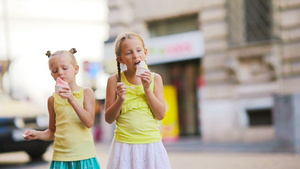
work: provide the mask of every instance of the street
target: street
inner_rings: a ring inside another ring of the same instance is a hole
[[[300,169],[300,155],[296,155],[292,153],[274,153],[248,152],[208,151],[209,150],[203,151],[183,151],[179,149],[175,149],[167,145],[166,147],[167,149],[172,167],[172,169]],[[29,157],[25,152],[7,153],[0,154],[0,168],[7,169],[47,169],[50,167],[50,163],[52,154],[52,146],[50,146],[48,150],[44,155],[43,160],[38,161],[30,162]],[[96,143],[97,157],[99,162],[102,169],[105,169],[107,164],[109,148],[109,144],[100,143]]]

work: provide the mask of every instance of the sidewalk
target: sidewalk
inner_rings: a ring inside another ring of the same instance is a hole
[[[198,137],[188,137],[186,138],[181,138],[178,142],[172,143],[164,143],[165,146],[168,151],[172,151],[191,152],[234,152],[255,153],[293,153],[292,150],[280,147],[277,146],[275,141],[271,142],[267,142],[247,143],[238,142],[236,143],[205,143]]]
[[[192,138],[182,139],[176,143],[164,143],[168,153],[172,169],[300,169],[300,156],[293,153],[281,151],[274,151],[274,145],[269,143],[249,144],[205,144],[198,139]],[[8,153],[0,154],[0,168],[11,169],[49,169],[53,151],[53,147],[51,145],[44,155],[44,161],[32,163],[29,160],[29,156],[24,152]],[[97,153],[97,158],[101,166],[101,169],[105,169],[107,164],[109,152],[110,143],[105,143],[97,142],[95,146]]]
[[[168,153],[172,167],[172,169],[300,169],[300,156],[290,152],[274,147],[276,143],[255,143],[249,144],[247,143],[224,144],[207,144],[196,138],[185,138],[175,143],[164,143]],[[103,169],[106,167],[110,143],[95,143],[99,161]]]

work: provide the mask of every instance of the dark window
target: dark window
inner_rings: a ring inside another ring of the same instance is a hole
[[[270,1],[268,0],[246,0],[245,3],[246,11],[245,9],[246,24],[247,42],[263,41],[268,40],[271,38],[271,8]]]
[[[259,42],[271,40],[273,37],[272,16],[273,18],[272,5],[272,0],[230,0],[227,5],[228,7],[228,13],[229,35],[229,45],[234,46],[246,45],[246,44]]]
[[[269,126],[273,124],[272,115],[272,110],[267,108],[265,109],[255,109],[247,110],[247,114],[249,119],[249,125],[250,127],[255,126]]]
[[[199,30],[198,19],[198,15],[194,14],[195,15],[182,16],[182,17],[166,19],[164,20],[152,21],[148,23],[148,28],[150,33],[150,37],[154,37],[168,35],[186,32],[192,31]]]

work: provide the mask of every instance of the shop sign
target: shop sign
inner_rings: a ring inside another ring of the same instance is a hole
[[[204,54],[204,45],[202,33],[199,31],[195,31],[191,32],[188,32],[177,34],[159,37],[151,38],[145,41],[146,45],[147,48],[148,46],[149,53],[147,59],[147,63],[151,65],[169,62],[194,59],[202,57]]]

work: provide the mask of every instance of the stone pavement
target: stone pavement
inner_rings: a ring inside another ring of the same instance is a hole
[[[173,169],[300,169],[300,154],[295,154],[288,150],[283,148],[277,147],[276,146],[275,142],[255,143],[223,143],[225,144],[215,143],[216,144],[211,143],[209,144],[201,142],[201,140],[196,138],[195,139],[182,139],[176,143],[165,143],[165,146],[168,152]]]
[[[182,140],[176,143],[164,143],[168,153],[172,167],[172,169],[300,169],[300,156],[282,149],[274,147],[275,143],[256,143],[251,144],[247,143],[223,144],[207,144],[203,143],[197,139],[180,139]],[[98,159],[103,169],[105,169],[108,156],[109,148],[109,143],[101,143],[95,145],[98,153]]]
[[[205,144],[197,139],[182,139],[176,143],[164,143],[168,153],[172,167],[172,169],[300,169],[300,155],[295,154],[284,150],[285,149],[274,151],[274,144],[270,143],[244,144],[241,143],[237,144]],[[44,155],[44,162],[40,162],[33,164],[29,163],[29,158],[25,152],[0,154],[0,168],[4,167],[6,169],[49,169],[51,158],[53,150],[52,145]],[[97,157],[102,169],[105,169],[108,159],[110,143],[96,143]],[[16,163],[16,159],[19,164],[17,165],[11,165]]]
[[[190,137],[192,138],[186,137],[188,138],[181,138],[178,142],[174,143],[164,143],[165,147],[170,151],[192,152],[236,152],[257,153],[294,153],[290,149],[282,147],[278,147],[278,146],[275,141],[264,142],[244,143],[246,142],[228,143],[206,143],[202,141],[199,137]]]

